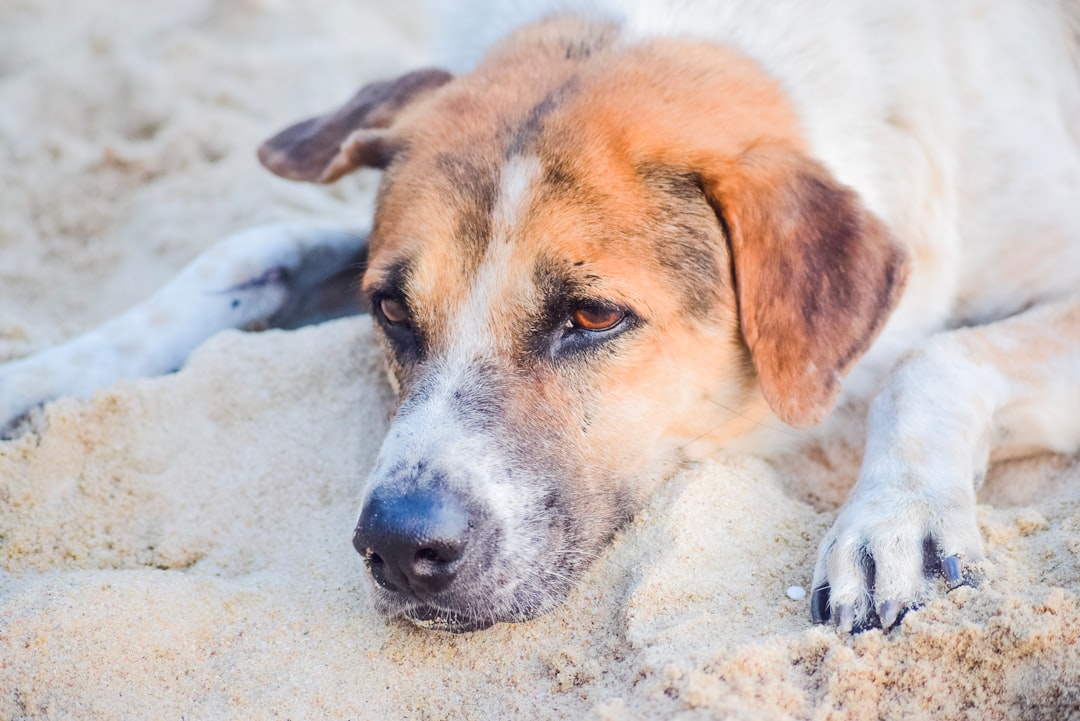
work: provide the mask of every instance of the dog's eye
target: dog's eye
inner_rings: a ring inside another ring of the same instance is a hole
[[[569,321],[572,328],[595,332],[600,332],[612,329],[626,318],[626,312],[618,308],[598,307],[582,307],[574,311]]]
[[[377,296],[372,300],[371,307],[379,326],[388,339],[395,354],[402,362],[419,358],[422,353],[422,338],[414,324],[414,319],[405,300],[397,296]]]
[[[600,352],[605,348],[612,349],[617,347],[610,344],[642,325],[643,321],[632,309],[609,301],[584,299],[566,299],[553,309],[550,317],[558,318],[554,327],[548,326],[550,330],[538,337],[539,343],[538,352],[557,361],[569,360],[575,357]]]
[[[387,322],[392,325],[405,325],[409,320],[409,314],[407,309],[401,301],[391,298],[383,298],[378,301],[378,306],[381,313]]]

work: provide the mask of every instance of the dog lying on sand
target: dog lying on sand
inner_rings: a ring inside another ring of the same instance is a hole
[[[53,396],[87,393],[118,378],[167,372],[216,329],[262,323],[293,325],[370,307],[400,403],[366,490],[354,540],[369,569],[378,608],[433,628],[461,632],[533,617],[557,605],[589,562],[672,468],[723,449],[769,454],[792,443],[792,430],[826,422],[837,402],[869,401],[866,448],[859,479],[819,549],[810,614],[845,631],[892,626],[938,587],[960,585],[983,552],[973,501],[990,457],[1080,447],[1080,5],[1074,2],[933,3],[592,1],[578,3],[457,3],[443,25],[485,52],[462,73],[430,68],[367,86],[340,108],[285,129],[260,148],[262,163],[283,177],[326,184],[362,166],[385,171],[370,234],[315,227],[258,228],[212,249],[146,305],[69,344],[0,367],[0,426]],[[319,298],[364,261],[361,301]]]

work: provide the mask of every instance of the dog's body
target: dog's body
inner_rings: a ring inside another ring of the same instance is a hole
[[[1080,444],[1080,38],[1080,7],[1063,3],[687,2],[660,3],[594,2],[554,16],[541,4],[475,9],[455,4],[467,48],[478,48],[527,20],[465,76],[430,70],[366,88],[341,110],[288,129],[263,146],[262,161],[287,178],[327,182],[363,165],[385,168],[364,282],[402,403],[369,484],[355,540],[378,583],[375,600],[386,611],[455,631],[527,618],[549,609],[667,469],[722,448],[768,452],[793,438],[790,427],[817,424],[841,400],[873,399],[863,473],[821,548],[813,602],[816,620],[834,619],[845,630],[875,622],[888,627],[930,592],[924,566],[939,568],[950,585],[963,581],[962,565],[981,558],[973,495],[991,452],[1072,451]]]

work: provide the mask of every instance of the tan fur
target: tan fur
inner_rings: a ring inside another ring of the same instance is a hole
[[[921,284],[950,282],[951,236],[933,237],[932,224],[888,197],[890,178],[852,172],[860,193],[842,183],[812,151],[803,119],[816,124],[818,147],[823,116],[804,92],[801,105],[757,63],[721,44],[657,37],[624,38],[619,27],[563,15],[520,29],[494,48],[472,72],[444,83],[436,74],[356,96],[379,104],[347,138],[338,131],[347,108],[303,126],[337,148],[320,166],[286,133],[270,142],[276,164],[322,181],[364,164],[385,167],[363,287],[370,300],[388,297],[409,310],[406,324],[379,319],[403,409],[369,485],[369,497],[391,488],[403,498],[448,484],[453,495],[464,484],[478,501],[478,516],[510,518],[479,563],[498,570],[434,601],[400,587],[380,597],[387,609],[421,620],[437,610],[464,614],[479,601],[495,603],[489,621],[544,611],[589,553],[593,554],[673,463],[741,443],[779,420],[796,427],[818,423],[833,409],[842,381],[882,332],[915,268]],[[840,625],[849,629],[879,613],[886,627],[918,599],[916,561],[925,537],[940,541],[952,581],[957,556],[975,554],[970,516],[942,519],[930,530],[903,527],[918,542],[889,544],[884,534],[831,532],[818,565],[815,618],[830,580],[839,579]],[[899,569],[880,610],[870,609],[858,560],[868,542],[872,556]],[[574,328],[574,311],[592,305],[625,319],[607,335]],[[921,322],[910,293],[903,331],[909,342],[941,320],[942,308],[928,304]],[[564,575],[505,599],[506,588],[555,568]],[[924,131],[890,110],[886,138]],[[924,167],[919,144],[896,141],[911,173]],[[871,415],[884,436],[896,413],[886,398]],[[942,342],[925,357],[948,361],[957,351]],[[933,196],[946,195],[945,175],[930,173]],[[901,377],[896,395],[921,399]],[[876,506],[866,517],[888,517]],[[905,399],[896,408],[922,408]]]
[[[672,294],[670,273],[659,264],[674,231],[655,228],[656,203],[649,203],[636,169],[648,164],[683,169],[701,176],[703,188],[723,212],[736,212],[735,242],[743,331],[767,398],[781,418],[800,425],[818,420],[833,406],[839,378],[873,338],[903,282],[903,255],[872,218],[806,157],[796,115],[779,89],[750,62],[719,47],[660,40],[590,65],[565,59],[566,36],[584,31],[583,44],[602,38],[592,53],[607,52],[604,35],[570,21],[530,28],[490,56],[471,76],[458,79],[406,127],[393,127],[410,148],[405,161],[391,169],[376,219],[368,286],[378,277],[380,264],[411,256],[418,259],[410,283],[422,325],[436,329],[464,299],[462,278],[469,278],[474,257],[454,239],[454,198],[465,204],[476,201],[447,181],[439,159],[462,157],[476,170],[498,168],[506,151],[505,141],[490,130],[518,123],[540,96],[573,82],[575,90],[543,119],[545,134],[537,149],[546,166],[574,179],[572,194],[545,187],[515,237],[518,267],[527,270],[538,256],[585,263],[590,272],[606,280],[598,292],[642,310],[657,332],[650,342],[667,353],[643,353],[647,367],[626,359],[620,368],[595,382],[633,378],[636,386],[598,393],[601,399],[626,394],[648,412],[652,429],[658,417],[671,417],[660,432],[714,447],[730,439],[732,422],[740,433],[763,416],[746,372],[747,361],[736,332],[737,302],[727,268],[732,262],[719,228],[712,227],[711,247],[725,276],[689,314]],[[872,229],[865,265],[852,274],[895,273],[886,296],[865,298],[865,318],[855,323],[845,308],[821,316],[833,329],[806,326],[799,306],[765,307],[775,283],[766,279],[780,252],[802,253],[796,237],[783,238],[762,225],[782,222],[801,233],[804,223],[837,224],[843,212],[859,215]],[[800,212],[798,188],[784,194],[784,186],[801,172],[831,186],[851,209],[831,203],[816,219]],[[520,335],[511,315],[491,330],[500,338]],[[621,432],[604,447],[621,442],[640,449],[639,436]],[[724,68],[723,73],[697,74],[699,67]],[[426,299],[437,299],[441,312],[422,306]],[[507,297],[502,302],[509,311],[516,301]],[[826,357],[836,347],[843,357]],[[774,210],[787,206],[784,218]]]
[[[831,329],[807,326],[800,307],[770,305],[769,266],[786,251],[803,252],[792,232],[817,222],[825,233],[844,214],[867,216],[852,198],[807,157],[797,115],[777,85],[746,59],[719,46],[662,40],[623,49],[615,47],[616,29],[567,18],[526,28],[495,49],[475,71],[440,88],[407,114],[382,120],[378,141],[405,149],[389,163],[375,218],[365,290],[379,286],[389,268],[408,263],[406,291],[416,323],[434,354],[449,341],[443,335],[468,301],[468,288],[487,249],[484,223],[498,185],[498,171],[522,133],[547,174],[511,237],[516,278],[495,301],[489,332],[507,343],[500,363],[516,364],[524,351],[514,345],[533,310],[532,270],[540,261],[575,267],[579,278],[597,277],[589,292],[636,309],[645,323],[632,350],[584,370],[554,371],[518,389],[514,402],[525,415],[549,410],[555,422],[574,430],[564,451],[577,458],[575,484],[610,483],[610,478],[641,479],[659,463],[706,453],[759,425],[769,415],[758,388],[782,419],[801,424],[816,421],[833,405],[840,376],[873,338],[896,293],[867,299],[865,317],[853,325],[845,313],[822,313]],[[677,291],[686,278],[664,262],[691,224],[714,269],[713,283],[694,286],[692,304]],[[894,266],[897,290],[903,279],[903,255],[870,219],[867,269]],[[650,168],[682,173],[698,184],[698,199],[676,198],[648,185]],[[798,188],[788,188],[802,176],[817,178],[842,200],[804,214]],[[367,158],[355,145],[367,135],[353,133],[336,160]],[[726,238],[716,213],[731,213],[733,238]],[[550,101],[530,132],[527,124],[544,98]],[[394,363],[399,382],[408,386],[408,372]],[[639,498],[646,492],[631,482],[626,491]],[[828,357],[832,347],[840,347],[844,357]]]

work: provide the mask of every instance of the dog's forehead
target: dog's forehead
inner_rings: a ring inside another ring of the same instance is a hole
[[[479,298],[512,314],[538,302],[546,276],[563,275],[597,296],[642,310],[706,309],[730,277],[724,238],[713,208],[705,201],[692,154],[683,150],[701,120],[643,103],[644,98],[661,90],[681,109],[694,105],[699,80],[672,67],[657,67],[630,53],[606,64],[564,63],[540,71],[509,62],[455,81],[410,132],[403,157],[387,172],[376,216],[367,286],[378,284],[392,268],[406,267],[407,293],[421,304],[437,305],[444,316],[476,301],[479,280],[486,291]],[[725,84],[727,98],[761,90],[732,81]],[[720,103],[712,114],[732,128],[743,120],[727,117]]]
[[[453,155],[445,150],[437,159],[442,175],[433,172],[411,202],[412,212],[381,224],[366,283],[378,285],[397,272],[397,281],[422,325],[471,339],[500,334],[508,338],[519,334],[512,324],[533,317],[556,295],[568,294],[626,304],[645,314],[661,299],[656,277],[633,249],[633,219],[622,216],[611,202],[602,202],[580,186],[570,190],[549,161],[535,152],[524,152],[483,165],[474,154]]]
[[[385,177],[375,218],[370,278],[376,278],[380,268],[408,262],[414,277],[423,263],[433,263],[464,278],[473,273],[489,246],[497,220],[503,231],[520,212],[522,204],[542,180],[543,164],[529,146],[535,142],[546,116],[554,109],[557,100],[543,87],[515,87],[504,79],[488,83],[489,92],[484,93],[478,78],[469,78],[456,83],[409,133],[406,152]]]

